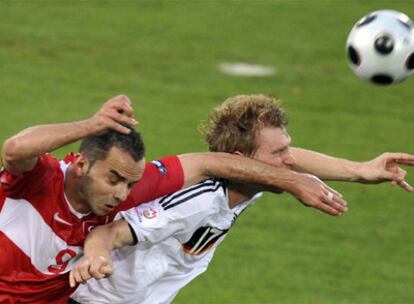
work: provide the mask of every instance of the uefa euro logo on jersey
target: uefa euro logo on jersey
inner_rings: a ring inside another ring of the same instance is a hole
[[[150,209],[144,210],[143,213],[142,213],[145,218],[150,219],[155,218],[157,215],[157,211],[151,208]]]

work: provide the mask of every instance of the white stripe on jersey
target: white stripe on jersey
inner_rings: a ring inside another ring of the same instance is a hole
[[[56,260],[58,254],[64,252],[59,258],[65,262],[71,257],[62,250],[68,249],[73,250],[78,257],[82,251],[82,247],[78,246],[71,246],[54,233],[50,226],[44,220],[35,208],[27,201],[23,199],[14,199],[6,198],[4,205],[0,214],[0,230],[31,259],[31,263],[41,272],[45,274],[56,274],[48,270],[49,266],[59,264]],[[68,272],[71,268],[70,265],[76,263],[77,259],[72,257],[69,262],[64,272]]]

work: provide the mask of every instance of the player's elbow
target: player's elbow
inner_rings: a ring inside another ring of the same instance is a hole
[[[17,139],[13,137],[8,139],[3,143],[1,154],[3,163],[5,164],[14,162],[14,161],[18,160],[19,156],[19,144]]]

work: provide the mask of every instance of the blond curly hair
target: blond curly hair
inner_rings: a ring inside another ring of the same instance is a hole
[[[201,128],[210,151],[217,152],[225,152],[232,153],[236,151],[242,152],[245,156],[251,156],[257,149],[256,139],[260,130],[264,127],[284,127],[288,123],[280,101],[273,97],[261,95],[238,95],[227,99],[223,104],[215,108],[209,116],[208,120]]]

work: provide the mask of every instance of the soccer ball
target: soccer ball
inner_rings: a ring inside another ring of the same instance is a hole
[[[414,72],[414,26],[412,21],[405,14],[391,10],[379,10],[371,13],[359,20],[352,29],[347,39],[346,46],[346,50],[350,66],[357,76],[381,85],[386,85],[403,81]]]

